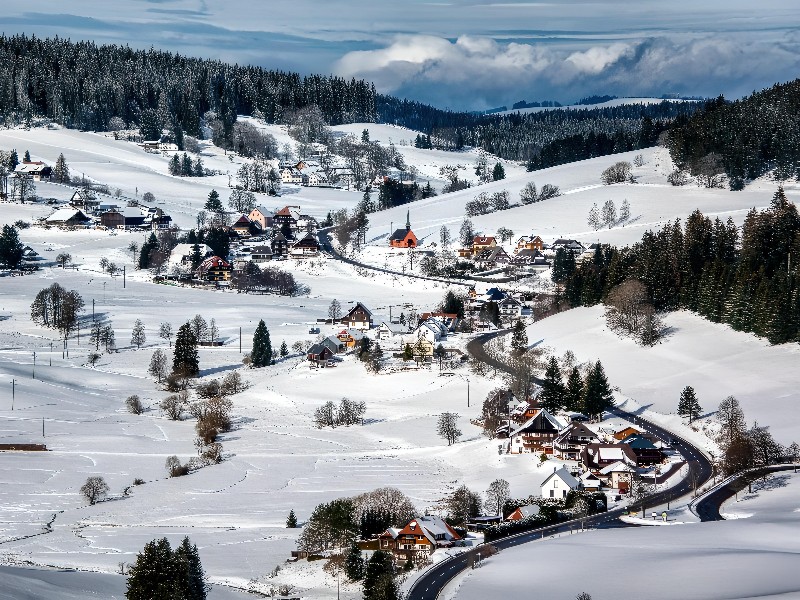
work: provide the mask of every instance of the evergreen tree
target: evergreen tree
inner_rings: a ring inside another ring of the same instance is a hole
[[[136,561],[129,571],[126,595],[127,600],[151,600],[157,598],[182,598],[182,587],[179,581],[179,572],[169,543],[166,538],[147,542],[142,552],[137,555]]]
[[[345,564],[344,568],[346,575],[350,581],[359,581],[364,578],[365,564],[361,551],[356,540],[354,538],[345,558]]]
[[[146,242],[141,245],[138,265],[139,269],[147,269],[150,265],[150,260],[152,252],[158,248],[158,240],[152,231]]]
[[[179,376],[188,377],[194,377],[198,375],[199,371],[199,360],[197,348],[198,342],[192,330],[191,323],[187,322],[179,328],[176,335],[173,362],[173,372]]]
[[[399,594],[394,579],[394,565],[391,556],[387,553],[378,549],[373,554],[367,563],[364,576],[363,593],[364,600],[397,600]]]
[[[70,182],[69,168],[64,157],[63,153],[60,153],[55,165],[53,172],[53,178],[55,182],[64,184]]]
[[[176,152],[170,160],[169,165],[169,173],[174,176],[180,176],[181,172],[181,163],[179,155]]]
[[[203,260],[203,255],[199,244],[195,243],[192,247],[192,251],[190,255],[190,258],[192,269],[193,270],[197,269]]]
[[[136,319],[132,331],[131,344],[134,345],[139,349],[146,341],[145,327],[141,319]]]
[[[511,348],[517,352],[521,353],[527,350],[528,340],[524,323],[519,319],[514,323],[511,344]]]
[[[564,406],[567,411],[578,411],[582,410],[583,392],[584,385],[579,371],[577,367],[573,367],[570,372],[564,394]]]
[[[206,584],[204,572],[196,545],[191,544],[188,537],[184,537],[180,545],[174,550],[174,557],[178,572],[178,584],[182,591],[181,598],[187,600],[205,600],[208,589]]]
[[[604,370],[600,361],[598,360],[589,372],[585,387],[585,392],[583,402],[584,411],[591,417],[599,420],[602,416],[603,412],[611,408],[614,404],[612,392],[607,380]]]
[[[24,154],[23,161],[23,162],[28,163],[32,162],[31,161],[31,158],[30,153],[27,149]]]
[[[281,343],[280,347],[279,354],[281,358],[288,356],[289,352],[288,347],[285,340]],[[363,339],[367,339],[369,338],[365,338]]]
[[[678,405],[678,414],[683,417],[687,417],[690,423],[700,416],[702,410],[700,406],[694,390],[691,386],[686,386],[681,393]]]
[[[230,235],[227,229],[223,227],[213,227],[205,231],[205,236],[204,241],[211,249],[214,255],[227,259],[230,253]]]
[[[291,509],[289,514],[287,518],[286,525],[287,528],[297,528],[298,524],[298,522],[295,514],[293,509]]]
[[[505,171],[503,165],[499,162],[497,162],[494,167],[492,172],[493,180],[497,181],[505,179]]]
[[[554,282],[561,283],[570,278],[574,272],[576,267],[575,257],[573,253],[560,246],[556,251],[553,262],[551,277]]]
[[[191,157],[186,153],[184,153],[181,160],[181,176],[190,177],[194,175],[193,163]]]
[[[19,238],[18,231],[14,226],[5,224],[2,228],[0,235],[0,264],[9,269],[17,269],[21,264],[24,252],[24,248]]]
[[[19,164],[18,155],[16,149],[12,149],[9,156],[8,167],[9,171],[14,171]]]
[[[544,375],[544,379],[542,383],[542,390],[538,397],[538,401],[541,407],[553,414],[561,410],[565,403],[565,387],[563,383],[560,369],[556,357],[551,355]]]
[[[253,337],[253,345],[251,353],[251,366],[258,368],[267,366],[272,363],[272,351],[268,329],[263,320],[260,320]]]
[[[206,211],[217,213],[223,212],[223,206],[220,199],[219,193],[214,189],[212,189],[208,196],[207,200],[204,207]]]

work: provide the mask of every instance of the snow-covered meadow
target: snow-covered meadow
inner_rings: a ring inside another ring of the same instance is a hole
[[[646,527],[590,531],[537,542],[506,550],[484,562],[481,567],[458,579],[445,594],[446,599],[471,600],[532,594],[545,598],[574,598],[582,592],[589,593],[593,600],[615,600],[621,598],[644,597],[653,600],[749,600],[757,598],[800,598],[800,574],[796,568],[800,547],[797,530],[800,525],[800,474],[778,473],[762,488],[757,488],[744,499],[727,503],[722,511],[749,517],[728,521],[686,524],[672,527]],[[543,576],[525,577],[531,568]]]

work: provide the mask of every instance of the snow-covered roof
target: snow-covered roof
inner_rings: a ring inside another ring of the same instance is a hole
[[[634,468],[626,462],[622,461],[618,461],[606,466],[599,471],[603,475],[608,475],[614,472],[635,472]]]
[[[521,506],[517,509],[523,518],[525,518],[538,515],[540,511],[540,507],[536,504],[527,505]]]
[[[85,221],[89,219],[80,209],[68,207],[58,209],[52,214],[46,218],[46,222],[51,223],[61,223],[73,220],[81,220]]]
[[[561,431],[565,426],[555,417],[546,410],[542,409],[520,426],[511,432],[511,436],[517,435],[533,425],[534,421],[540,417],[550,423],[557,431]]]
[[[192,256],[194,245],[196,244],[182,243],[175,246],[171,252],[169,262],[173,264],[182,262]],[[213,253],[213,251],[207,244],[199,244],[201,256],[204,258]]]
[[[556,469],[542,482],[541,487],[544,488],[550,480],[556,477],[562,480],[569,489],[576,489],[580,487],[580,481],[570,474],[568,470],[563,465],[560,469]]]

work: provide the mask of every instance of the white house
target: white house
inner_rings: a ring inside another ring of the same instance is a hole
[[[548,498],[561,499],[566,498],[569,491],[581,489],[582,486],[579,480],[572,476],[563,465],[560,469],[554,468],[554,472],[547,477],[541,485],[541,497]]]
[[[175,246],[171,252],[169,260],[169,265],[191,265],[194,244],[183,243]],[[212,249],[207,244],[199,244],[201,257],[204,259],[214,254]]]
[[[392,338],[395,336],[407,333],[407,328],[400,324],[391,323],[384,320],[376,329],[376,338],[379,340],[387,340]]]

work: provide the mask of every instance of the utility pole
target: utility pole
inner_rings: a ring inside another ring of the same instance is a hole
[[[240,326],[239,331],[239,351],[241,355],[242,349],[242,329]]]
[[[95,301],[96,300],[92,299],[92,317],[93,323],[95,320]]]
[[[52,352],[53,344],[51,340],[50,345],[50,349],[49,362],[49,366],[52,366]]]
[[[126,286],[126,267],[127,266],[123,265],[123,287],[125,290]]]
[[[33,361],[32,374],[32,378],[35,379],[35,373],[36,357],[36,353],[34,350],[33,355]]]
[[[468,378],[467,380],[467,406],[469,409],[470,405],[470,383]]]
[[[12,379],[12,405],[11,409],[12,411],[14,410],[15,396],[15,379]]]
[[[43,417],[42,419],[42,434],[44,438],[45,436],[45,421]]]

